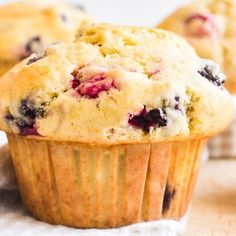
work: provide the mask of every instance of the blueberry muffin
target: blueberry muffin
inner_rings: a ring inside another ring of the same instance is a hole
[[[33,53],[37,53],[50,43],[60,41],[74,40],[74,35],[77,29],[85,26],[92,22],[92,19],[83,12],[78,6],[70,5],[62,1],[50,0],[36,0],[32,1],[28,0],[20,0],[0,6],[0,76],[2,75],[13,66],[23,59],[27,57]]]
[[[232,93],[236,93],[236,53],[234,49],[234,46],[236,42],[236,0],[197,0],[190,4],[179,9],[161,23],[158,27],[169,30],[184,36],[195,49],[200,56],[207,59],[211,59],[220,64],[228,78],[226,86]]]
[[[110,228],[142,222],[164,219],[180,220],[187,212],[195,183],[202,152],[207,138],[223,130],[230,122],[232,115],[232,104],[230,96],[223,86],[225,77],[215,63],[199,58],[191,47],[182,39],[169,32],[155,29],[100,24],[87,27],[79,32],[75,43],[63,43],[51,46],[43,52],[43,56],[33,55],[23,61],[3,76],[0,82],[0,129],[7,132],[13,161],[23,201],[26,207],[36,218],[50,223],[85,228]]]

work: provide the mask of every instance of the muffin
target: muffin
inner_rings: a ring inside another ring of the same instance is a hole
[[[77,29],[85,26],[92,22],[92,19],[83,12],[80,8],[62,1],[50,0],[36,0],[32,1],[28,0],[19,0],[21,1],[16,1],[0,6],[0,27],[1,31],[0,38],[0,76],[2,75],[21,60],[36,52],[37,53],[50,43],[60,41],[74,40],[74,35]]]
[[[232,117],[232,104],[230,96],[223,86],[225,78],[217,65],[211,61],[200,59],[192,48],[182,39],[169,32],[154,29],[104,24],[90,26],[79,32],[75,42],[53,45],[46,49],[41,58],[34,54],[23,61],[3,76],[0,82],[0,129],[7,132],[14,166],[23,201],[29,212],[38,219],[51,223],[83,228],[112,228],[142,222],[164,219],[180,220],[188,210],[199,167],[201,157],[207,138],[223,130],[229,123]]]
[[[228,78],[226,86],[234,95],[236,92],[236,51],[233,49],[236,42],[235,36],[236,32],[236,0],[197,0],[190,4],[179,9],[161,23],[158,27],[172,31],[186,38],[190,44],[194,47],[199,55],[204,58],[216,61],[223,69]]]

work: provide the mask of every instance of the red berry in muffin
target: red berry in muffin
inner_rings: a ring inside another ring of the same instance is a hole
[[[217,22],[214,16],[210,14],[197,13],[190,15],[186,20],[185,22],[186,26],[186,30],[187,34],[188,34],[195,37],[201,37],[212,36],[218,33],[219,32],[217,24]]]

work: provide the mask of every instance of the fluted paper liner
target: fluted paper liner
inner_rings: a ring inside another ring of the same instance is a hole
[[[147,221],[152,221],[162,219],[181,219],[187,212],[195,183],[201,157],[206,141],[201,139],[179,142],[152,144],[137,144],[106,146],[95,146],[76,143],[68,143],[44,141],[24,138],[16,135],[8,135],[9,142],[14,166],[23,201],[29,212],[39,219],[54,224],[59,224],[82,228],[112,228]]]

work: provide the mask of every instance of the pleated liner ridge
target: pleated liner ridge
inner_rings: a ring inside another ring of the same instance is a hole
[[[81,228],[112,228],[142,222],[163,219],[181,219],[187,211],[190,203],[203,150],[205,146],[206,140],[194,140],[179,142],[152,144],[138,144],[106,146],[91,146],[82,144],[53,142],[28,139],[15,135],[8,135],[13,162],[23,202],[30,213],[40,220],[54,224],[59,224]]]

